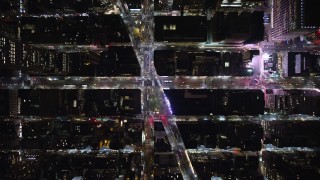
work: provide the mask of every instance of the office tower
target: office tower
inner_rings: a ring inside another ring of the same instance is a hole
[[[320,5],[318,1],[306,0],[274,0],[272,4],[271,15],[271,26],[272,30],[271,31],[271,35],[274,40],[287,40],[304,35],[317,29],[320,27],[320,24],[318,20],[320,16],[317,12],[317,8]]]

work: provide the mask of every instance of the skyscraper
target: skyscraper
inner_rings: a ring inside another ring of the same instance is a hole
[[[320,2],[311,0],[273,0],[271,15],[272,20],[271,23],[271,35],[274,40],[286,40],[294,38],[312,31],[320,27],[320,22],[317,20],[320,18],[320,14],[316,12],[320,6]]]

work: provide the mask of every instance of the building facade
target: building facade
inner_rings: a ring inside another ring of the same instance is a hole
[[[271,15],[272,20],[271,25],[271,35],[273,40],[277,40],[279,41],[291,39],[305,34],[315,30],[320,27],[320,24],[315,20],[309,20],[312,19],[319,19],[319,13],[316,13],[317,10],[316,7],[319,7],[319,2],[310,0],[273,0]]]

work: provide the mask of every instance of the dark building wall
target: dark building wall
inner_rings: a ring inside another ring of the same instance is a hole
[[[155,27],[155,40],[158,41],[169,41],[173,42],[178,41],[176,42],[183,41],[187,41],[206,42],[207,35],[206,32],[206,26],[207,26],[206,22],[206,17],[202,16],[156,16],[154,17]]]
[[[52,1],[48,0],[27,0],[25,4],[26,9],[26,13],[31,14],[42,14],[48,11],[53,12],[55,12],[65,10],[70,12],[74,12],[81,13],[90,11],[92,8],[97,7],[101,7],[102,3],[98,0],[89,0],[91,1],[85,0],[72,0],[68,1],[62,0],[56,0]]]
[[[310,56],[310,73],[312,73],[314,75],[319,75],[320,73],[320,55],[316,55],[312,54]]]
[[[265,31],[263,21],[264,12],[262,11],[256,11],[252,13],[250,17],[250,37],[247,41],[251,42],[262,41],[263,41],[264,37],[264,33]]]
[[[256,115],[264,113],[264,95],[262,91],[258,90],[184,90],[181,89],[177,90],[166,90],[165,92],[168,97],[170,101],[173,112],[173,114],[178,115]]]
[[[320,23],[319,19],[320,17],[319,13],[320,1],[308,0],[299,0],[301,3],[301,1],[303,2],[301,6],[302,6],[303,13],[301,21],[304,26],[311,26],[320,27]],[[301,13],[301,9],[299,13],[300,15]]]
[[[8,115],[10,114],[9,107],[9,90],[7,90],[1,89],[0,92],[0,115]]]
[[[250,43],[260,41],[262,41],[264,37],[264,28],[263,19],[264,11],[255,11],[251,13],[249,12],[243,12],[239,14],[238,12],[231,12],[225,13],[221,12],[217,12],[213,19],[210,23],[212,24],[212,31],[213,41],[218,41],[227,40],[227,43],[237,43],[239,39],[245,43]]]
[[[0,66],[0,75],[5,76],[14,76],[15,70],[20,70],[25,74],[33,76],[43,76],[47,75],[60,76],[97,76],[101,77],[108,76],[139,76],[141,69],[138,60],[132,47],[128,46],[115,47],[113,46],[109,47],[108,50],[102,51],[78,52],[74,51],[68,52],[59,52],[56,50],[50,50],[38,48],[33,46],[25,45],[21,43],[10,41],[6,38],[0,37]],[[10,46],[15,45],[15,51],[10,51]]]
[[[191,76],[189,75],[198,76],[251,76],[254,70],[246,66],[247,62],[243,61],[243,54],[236,52],[223,52],[223,53],[212,51],[201,51],[189,50],[191,51],[184,50],[176,51],[169,49],[165,50],[155,50],[154,55],[154,61],[157,72],[160,76],[171,76],[175,75],[186,76]]]
[[[171,75],[171,76],[175,74],[175,65],[174,58],[175,60],[174,54],[174,50],[155,50],[154,53],[154,64],[158,75],[162,76]]]
[[[21,110],[21,115],[34,116],[57,116],[78,115],[83,114],[90,117],[91,116],[120,115],[133,115],[141,113],[141,94],[140,90],[84,90],[84,97],[79,97],[79,90],[66,90],[50,89],[48,90],[19,90],[19,97],[21,104],[20,106]]]
[[[240,121],[236,122],[228,121],[214,121],[207,119],[198,119],[198,121],[188,122],[177,122],[180,132],[186,147],[192,149],[196,149],[198,146],[203,145],[208,148],[214,148],[218,147],[222,148],[231,147],[237,147],[243,150],[261,150],[261,141],[263,138],[263,129],[261,124],[248,121]]]
[[[129,42],[130,40],[127,30],[124,25],[122,18],[118,15],[105,15],[101,16],[92,15],[88,16],[65,17],[63,18],[51,17],[44,18],[34,17],[22,17],[19,25],[21,29],[21,41],[25,43],[32,43],[37,44],[42,43],[59,44],[94,44],[105,45],[111,42]]]
[[[7,89],[3,89],[1,90],[0,91],[0,117],[1,115],[5,116],[16,115],[18,114],[18,102],[17,95],[18,97],[18,92],[17,90]]]

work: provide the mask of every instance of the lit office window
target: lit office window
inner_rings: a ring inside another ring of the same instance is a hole
[[[174,24],[170,25],[170,30],[176,30],[176,26],[177,25]]]
[[[176,30],[176,25],[175,24],[172,24],[168,25],[163,25],[163,30],[168,30],[172,31]]]

